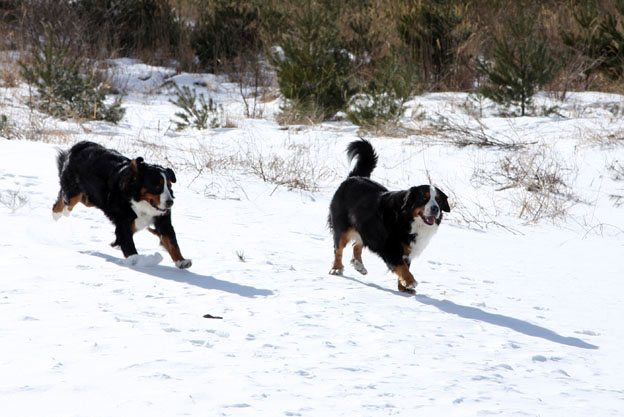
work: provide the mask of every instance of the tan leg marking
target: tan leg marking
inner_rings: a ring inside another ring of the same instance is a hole
[[[82,194],[79,194],[69,199],[69,204],[67,205],[67,209],[70,211],[72,211],[75,206],[80,202],[82,198]]]
[[[74,207],[79,203],[83,203],[85,206],[90,207],[92,206],[89,201],[87,196],[83,193],[81,193],[69,199],[69,204],[67,207],[69,211],[73,210]]]
[[[355,243],[353,246],[353,260],[359,261],[360,263],[362,262],[362,258],[363,244],[359,243]]]
[[[333,275],[342,275],[344,268],[342,261],[343,251],[345,247],[351,239],[351,233],[354,229],[349,229],[343,233],[339,242],[338,248],[335,250],[334,255],[335,256],[333,265],[329,273]]]
[[[53,212],[58,214],[62,213],[64,208],[65,208],[65,205],[62,198],[59,197],[55,203],[52,210]]]
[[[398,277],[398,287],[399,291],[404,292],[411,293],[415,293],[415,288],[417,283],[405,262],[394,269],[393,271]]]
[[[170,255],[173,261],[176,262],[186,260],[182,255],[180,250],[178,246],[172,243],[169,237],[162,235],[161,234],[160,239],[161,243],[166,249]]]
[[[94,205],[95,204],[91,203],[87,195],[83,193],[82,195],[81,202],[81,203],[87,207],[93,207]]]
[[[61,197],[58,198],[53,207],[53,215],[55,219],[59,218],[61,214],[68,216],[69,214],[78,203],[82,203],[87,207],[93,207],[94,205],[89,199],[85,193],[81,193],[69,199],[69,203],[67,206]]]
[[[404,255],[408,257],[411,252],[411,247],[408,245],[404,243],[401,243],[402,248],[403,246]]]
[[[147,230],[156,236],[160,238],[160,242],[163,247],[165,247],[174,262],[183,261],[186,259],[182,255],[180,250],[178,246],[173,244],[170,238],[166,236],[159,234],[156,230],[152,228],[148,228]]]
[[[173,244],[173,243],[169,237],[159,234],[156,230],[152,228],[148,228],[147,230],[156,236],[159,237],[161,245],[166,248],[172,259],[175,263],[178,268],[183,269],[189,268],[192,264],[192,261],[183,257],[180,250],[178,246]]]

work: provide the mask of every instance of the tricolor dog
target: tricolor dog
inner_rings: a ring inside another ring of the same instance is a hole
[[[52,210],[55,220],[64,215],[68,215],[77,203],[81,203],[88,207],[94,206],[102,210],[115,226],[116,239],[111,246],[119,246],[126,258],[136,259],[137,252],[133,238],[134,233],[145,228],[160,238],[160,243],[165,247],[178,268],[184,269],[192,266],[192,261],[182,256],[171,221],[171,209],[174,199],[171,184],[176,182],[174,170],[157,165],[145,163],[142,156],[132,160],[117,152],[92,142],[84,141],[78,143],[67,151],[60,151],[57,160],[61,188]]]
[[[403,191],[388,191],[385,187],[369,178],[377,163],[378,158],[371,144],[364,139],[350,143],[346,151],[350,161],[356,158],[356,164],[346,180],[339,186],[330,203],[329,225],[333,233],[334,247],[334,262],[329,274],[342,275],[344,268],[342,261],[343,250],[350,241],[354,241],[352,265],[361,275],[368,273],[362,261],[362,250],[365,246],[383,259],[390,270],[398,276],[398,289],[403,292],[414,293],[417,283],[409,269],[412,260],[421,254],[437,230],[442,220],[443,212],[450,212],[447,196],[439,188],[429,185],[415,186]]]

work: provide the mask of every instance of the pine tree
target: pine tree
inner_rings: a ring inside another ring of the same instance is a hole
[[[413,61],[420,63],[424,80],[432,84],[435,88],[439,88],[443,79],[449,75],[456,60],[459,47],[461,43],[469,38],[471,31],[466,23],[467,2],[463,0],[432,0],[428,1],[419,1],[411,5],[408,12],[399,17],[397,28],[401,39],[408,48]]]
[[[215,0],[213,8],[206,8],[202,14],[192,36],[191,44],[196,53],[199,60],[203,66],[212,71],[219,70],[223,60],[231,59],[248,51],[258,52],[262,46],[259,33],[259,14],[260,6],[243,2],[228,0]]]
[[[353,92],[349,86],[349,80],[351,64],[348,54],[338,36],[331,8],[327,3],[308,0],[303,8],[295,13],[290,28],[278,42],[279,49],[273,51],[270,56],[271,63],[276,67],[279,87],[284,97],[294,103],[303,104],[304,108],[320,109],[323,118],[331,117],[338,110],[342,109]]]
[[[47,38],[41,52],[36,50],[30,61],[19,61],[20,73],[25,80],[36,88],[37,93],[31,105],[46,113],[61,119],[76,118],[88,120],[103,120],[115,123],[119,122],[125,114],[125,110],[121,105],[121,98],[117,97],[112,104],[105,104],[106,88],[94,78],[94,74],[84,74],[81,67],[82,63],[79,58],[69,56],[68,49],[58,44],[51,29],[46,32]]]
[[[477,59],[477,71],[487,77],[489,84],[478,89],[477,93],[498,103],[507,106],[511,104],[519,104],[521,109],[521,116],[525,115],[538,88],[542,87],[553,79],[558,69],[558,64],[544,36],[539,33],[535,26],[535,19],[524,12],[507,21],[509,31],[508,37],[501,39],[494,39],[493,64],[482,59]]]
[[[616,17],[609,12],[599,26],[599,30],[606,40],[605,44],[602,50],[602,58],[600,63],[599,70],[612,80],[620,79],[624,74],[624,30],[622,22],[624,18],[624,0],[616,0],[615,5],[619,16]]]
[[[620,30],[622,26],[619,22],[624,18],[624,0],[616,0],[615,7],[620,16],[615,16],[610,13],[602,14],[594,0],[588,0],[576,7],[573,13],[574,19],[578,26],[577,31],[568,31],[562,30],[560,34],[564,44],[574,51],[578,52],[585,58],[585,62],[583,71],[586,79],[585,85],[588,89],[589,78],[592,74],[599,73],[613,80],[621,78],[624,73],[624,30]]]

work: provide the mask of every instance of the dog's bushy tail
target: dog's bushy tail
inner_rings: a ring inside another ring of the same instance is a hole
[[[63,169],[68,158],[69,152],[67,151],[59,150],[57,156],[57,161],[56,159],[58,172],[59,173],[59,177],[61,176]]]
[[[348,176],[350,177],[354,176],[369,177],[377,165],[378,157],[371,144],[366,139],[359,139],[361,140],[352,142],[348,145],[347,154],[349,161],[351,161],[355,158],[357,158],[356,164]]]

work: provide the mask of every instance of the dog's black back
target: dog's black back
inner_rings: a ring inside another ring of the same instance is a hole
[[[69,150],[59,152],[57,162],[62,190],[64,194],[64,199],[68,202],[70,196],[81,193],[85,193],[91,203],[100,209],[112,220],[116,218],[116,213],[128,206],[134,192],[127,187],[131,173],[131,160],[117,152],[103,147],[97,143],[83,141],[78,143]]]

